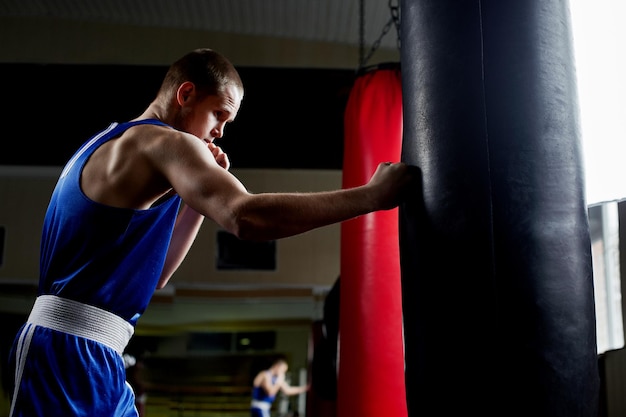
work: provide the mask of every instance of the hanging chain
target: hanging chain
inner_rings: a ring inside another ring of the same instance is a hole
[[[400,19],[401,21],[400,12],[400,7],[398,3],[392,6],[393,0],[390,0],[389,3],[390,12],[392,17],[390,18],[392,19],[396,29],[396,39],[397,49],[400,50],[401,46],[401,36]]]
[[[365,55],[365,7],[364,0],[360,0],[359,5],[359,60],[359,64],[362,68],[366,62]]]
[[[394,24],[397,32],[397,47],[399,51],[401,46],[400,29],[400,8],[397,2],[399,0],[389,0],[389,6],[391,17],[382,30],[382,32],[378,38],[373,44],[366,57],[364,55],[364,51],[363,47],[364,43],[364,9],[363,2],[361,2],[361,24],[360,28],[361,32],[361,66],[363,68],[379,47],[382,40],[389,31],[392,24]]]

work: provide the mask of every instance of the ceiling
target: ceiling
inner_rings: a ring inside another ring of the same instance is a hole
[[[398,34],[392,19],[392,8],[399,24],[399,0],[180,0],[1,0],[0,5],[0,16],[13,17],[40,17],[133,25],[148,27],[162,27],[203,30],[257,36],[265,36],[303,40],[359,45],[363,42],[366,55],[379,38],[381,48],[397,48]]]
[[[399,0],[0,0],[0,17],[20,19],[42,18],[58,21],[113,25],[118,24],[127,27],[195,30],[258,37],[359,46],[364,38],[362,56],[367,63],[376,46],[390,50],[398,49]],[[256,139],[256,133],[236,130],[263,125],[264,110],[242,111],[237,124],[230,129],[229,136],[241,139],[230,141],[228,151],[242,168],[301,168],[340,169],[342,162],[343,107],[354,75],[352,67],[348,70],[310,72],[305,68],[273,68],[267,71],[257,66],[246,72],[245,66],[241,70],[248,90],[246,108],[270,109],[286,107],[281,103],[267,103],[268,97],[286,97],[293,105],[283,110],[281,131],[272,133],[273,144],[282,150],[282,154],[264,155],[269,152]],[[100,79],[91,92],[101,97],[128,94],[130,88],[137,93],[136,102],[127,97],[126,102],[133,108],[128,112],[135,116],[138,103],[143,103],[152,97],[154,87],[162,77],[161,68],[148,69],[126,66],[122,75],[118,66],[97,65],[19,65],[10,59],[3,69],[6,78],[17,80],[25,76],[32,93],[54,98],[54,104],[45,105],[49,109],[43,117],[50,117],[49,123],[65,118],[64,109],[72,105],[64,101],[68,94],[56,89],[71,82],[73,78]],[[33,142],[25,141],[21,149],[4,151],[0,144],[0,165],[62,165],[77,144],[69,140],[60,143],[43,139],[35,139],[37,152],[32,151]],[[325,121],[325,141],[334,146],[330,152],[327,147],[318,154],[311,152],[301,159],[285,156],[301,154],[297,149],[307,138],[300,137],[300,141],[292,140],[293,131],[311,135],[311,142],[319,140],[317,131],[300,127],[309,125],[311,117],[323,107],[328,115]],[[121,104],[116,102],[103,105],[99,111],[74,109],[75,120],[85,122],[84,130],[71,136],[81,141],[96,127],[125,116]],[[15,105],[15,111],[4,115],[8,124],[18,127],[29,123],[19,110],[21,106]],[[154,81],[148,82],[148,75],[142,75],[143,84],[123,87],[132,81],[135,70],[154,72]],[[6,45],[29,45],[20,37]],[[85,54],[92,52],[90,47],[78,47],[78,52]],[[42,51],[37,48],[19,46],[18,50]],[[43,36],[54,27],[44,25]],[[17,96],[26,98],[30,96],[22,91]],[[99,54],[102,49],[94,48],[92,53]],[[47,44],[48,49],[59,45]],[[248,120],[255,116],[262,120]],[[265,100],[257,104],[254,99]],[[17,82],[14,87],[25,84]],[[96,116],[104,120],[94,120]]]

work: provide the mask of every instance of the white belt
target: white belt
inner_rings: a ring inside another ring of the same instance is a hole
[[[269,411],[271,407],[271,403],[266,402],[262,401],[252,400],[251,405],[251,407],[260,409],[264,410]]]
[[[52,295],[42,295],[37,297],[27,322],[40,326],[96,341],[113,349],[122,355],[134,332],[134,327],[124,319],[112,313],[90,305]]]

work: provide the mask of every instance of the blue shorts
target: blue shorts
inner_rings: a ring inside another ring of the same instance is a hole
[[[251,411],[251,417],[270,417],[270,413],[269,410],[265,410],[260,408],[252,407],[250,411]]]
[[[11,351],[11,367],[15,372],[15,390],[11,393],[12,401],[12,412],[9,417],[35,417],[39,416],[54,417],[138,417],[134,394],[126,379],[126,373],[123,360],[118,351],[93,340],[28,323],[20,329]]]
[[[269,396],[265,398],[260,400],[253,399],[251,402],[251,417],[270,417],[270,411],[272,404],[273,398],[268,400]],[[256,390],[260,388],[255,388]],[[254,398],[254,393],[253,396]]]

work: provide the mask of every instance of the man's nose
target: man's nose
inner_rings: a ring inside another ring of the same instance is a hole
[[[223,136],[224,130],[224,125],[218,125],[213,129],[212,136],[216,138],[220,138]]]

